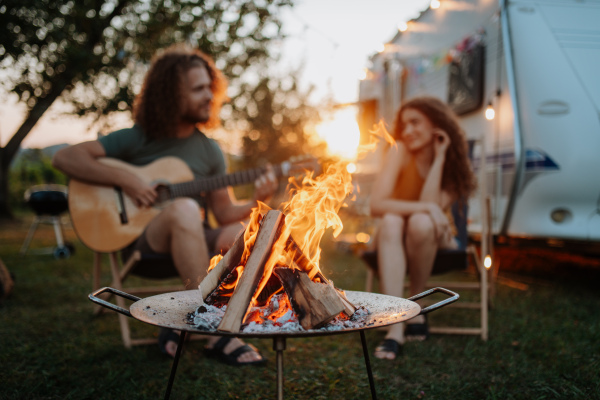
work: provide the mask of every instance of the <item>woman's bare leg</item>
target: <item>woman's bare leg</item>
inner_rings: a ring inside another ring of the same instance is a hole
[[[410,216],[407,221],[406,236],[405,240],[407,257],[408,271],[410,278],[410,296],[423,292],[430,277],[438,248],[438,242],[435,236],[435,228],[432,218],[427,214],[421,213],[417,213]],[[409,323],[423,323],[426,319],[422,315],[411,319]]]
[[[402,297],[406,272],[406,261],[405,250],[403,245],[404,227],[404,218],[400,216],[390,214],[386,214],[381,221],[378,233],[377,242],[379,277],[382,293],[389,295]],[[405,342],[403,330],[403,324],[396,324],[391,326],[386,335],[386,339],[392,339],[401,344]],[[375,357],[383,359],[393,359],[397,356],[393,352],[375,351]]]

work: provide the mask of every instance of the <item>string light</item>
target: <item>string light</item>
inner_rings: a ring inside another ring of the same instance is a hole
[[[430,7],[433,9],[438,9],[440,6],[440,1],[438,0],[432,0],[430,4]]]
[[[490,121],[494,119],[495,117],[495,111],[492,105],[492,102],[490,101],[485,111],[485,115],[486,119]]]
[[[408,29],[408,25],[407,23],[403,21],[398,24],[398,29],[400,32],[404,32]]]
[[[489,270],[491,268],[492,264],[492,260],[490,255],[486,255],[485,259],[484,260],[484,267]]]

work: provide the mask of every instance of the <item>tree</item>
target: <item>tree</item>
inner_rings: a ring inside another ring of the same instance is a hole
[[[246,133],[242,140],[243,156],[247,166],[263,164],[267,161],[274,163],[280,163],[294,156],[310,153],[316,155],[324,149],[318,149],[323,143],[315,143],[305,132],[305,127],[310,124],[316,124],[320,119],[319,111],[308,100],[313,88],[309,88],[303,92],[298,86],[297,71],[285,77],[273,77],[265,76],[261,77],[257,85],[251,87],[245,84],[240,87],[240,94],[232,101],[231,110],[233,123],[239,124],[238,128]]]
[[[26,118],[4,148],[0,148],[0,217],[10,216],[8,201],[8,169],[23,140],[50,106],[59,98],[72,106],[74,115],[106,115],[112,112],[128,110],[141,83],[143,73],[156,49],[178,42],[190,42],[212,57],[234,86],[242,82],[247,74],[256,73],[271,55],[269,44],[282,38],[278,13],[281,8],[293,4],[291,0],[34,0],[3,0],[0,4],[0,74],[0,84],[5,91],[15,93],[27,107]]]

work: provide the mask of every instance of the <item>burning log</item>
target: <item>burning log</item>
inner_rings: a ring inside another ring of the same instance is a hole
[[[302,327],[305,329],[319,328],[334,318],[344,310],[345,306],[338,295],[336,290],[330,284],[313,282],[306,273],[297,269],[293,269],[285,267],[276,267],[273,273],[280,279]]]
[[[258,232],[254,247],[250,256],[247,261],[242,275],[228,304],[227,309],[219,326],[218,330],[226,332],[239,332],[244,317],[257,286],[264,273],[264,267],[271,253],[272,248],[280,233],[280,229],[284,221],[283,215],[280,211],[270,210],[266,215]]]
[[[281,211],[270,210],[263,215],[260,211],[256,213],[244,233],[240,233],[231,248],[216,264],[199,286],[205,303],[219,307],[227,304],[227,308],[218,327],[219,331],[235,333],[240,331],[242,325],[248,321],[256,322],[256,317],[262,313],[256,309],[249,313],[251,307],[262,307],[268,304],[273,295],[285,291],[286,302],[289,310],[293,309],[301,326],[305,329],[319,328],[343,312],[349,317],[353,315],[356,309],[346,298],[342,291],[334,287],[333,283],[327,280],[317,265],[310,260],[290,235],[286,225],[286,218]],[[276,314],[271,312],[269,319]]]
[[[300,268],[302,270],[308,273],[311,271],[317,271],[315,276],[322,282],[329,285],[329,281],[325,277],[304,254],[294,239],[290,236],[286,243],[286,250],[291,253],[294,261]],[[347,299],[344,293],[336,288],[334,288],[336,293],[344,305],[344,312],[349,318],[353,315],[356,309]]]
[[[244,231],[241,231],[236,238],[232,246],[219,262],[208,274],[202,281],[199,286],[204,301],[218,288],[219,284],[227,278],[240,263],[244,250]]]

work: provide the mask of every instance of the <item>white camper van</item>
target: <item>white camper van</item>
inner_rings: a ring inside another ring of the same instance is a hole
[[[472,146],[472,157],[481,188],[490,197],[492,230],[498,237],[541,239],[564,243],[600,244],[600,0],[440,0],[439,8],[426,10],[416,19],[408,22],[386,46],[384,51],[373,56],[366,79],[359,83],[359,118],[361,127],[368,127],[382,119],[388,127],[393,127],[395,112],[403,100],[420,95],[432,95],[447,101],[458,114]],[[470,202],[470,231],[477,232],[481,226],[480,200],[475,199]],[[485,114],[488,108],[494,111],[494,118],[488,121]]]

